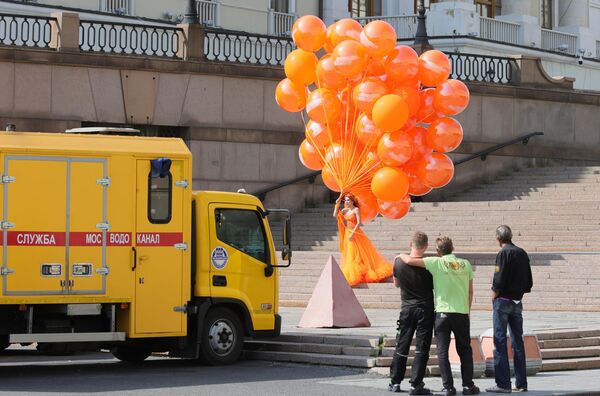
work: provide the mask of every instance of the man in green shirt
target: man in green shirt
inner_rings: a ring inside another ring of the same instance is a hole
[[[432,275],[435,295],[435,333],[437,345],[438,362],[446,396],[456,395],[448,353],[452,333],[454,334],[457,352],[460,358],[463,391],[463,395],[474,395],[480,392],[479,388],[473,383],[473,364],[472,349],[470,343],[470,320],[469,315],[473,297],[473,271],[469,261],[456,257],[453,253],[453,244],[451,239],[447,237],[441,237],[436,239],[438,257],[413,258],[406,254],[400,254],[400,259],[409,265],[426,268]]]

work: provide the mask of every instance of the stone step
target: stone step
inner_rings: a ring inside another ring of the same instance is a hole
[[[583,337],[585,338],[562,339],[557,339],[553,340],[551,339],[538,341],[541,349],[564,348],[576,348],[581,347],[600,346],[600,337]]]
[[[264,351],[245,350],[243,353],[243,358],[254,360],[263,360],[283,362],[288,362],[314,364],[352,367],[367,368],[378,366],[377,361],[381,358],[372,357],[356,356],[334,355],[314,353],[294,352]]]
[[[579,347],[569,348],[565,347],[559,348],[545,348],[541,350],[542,355],[542,359],[554,359],[577,358],[600,357],[600,346],[590,346],[588,347]]]
[[[561,359],[550,359],[542,361],[542,365],[541,372],[558,371],[575,370],[600,369],[600,357],[591,357],[589,358],[583,358]]]
[[[554,330],[540,331],[536,332],[538,339],[542,341],[551,340],[556,340],[573,339],[595,337],[600,337],[600,329],[594,328],[584,328],[580,329],[568,329]]]

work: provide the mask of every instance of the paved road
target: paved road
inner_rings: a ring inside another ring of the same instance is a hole
[[[295,395],[326,396],[341,395],[347,396],[360,395],[388,395],[386,378],[366,374],[360,370],[323,366],[316,366],[250,361],[244,361],[232,366],[222,367],[201,366],[189,361],[154,357],[140,365],[132,366],[119,363],[107,353],[91,353],[65,357],[53,357],[41,356],[31,350],[8,350],[0,354],[0,395],[77,395],[81,394],[140,395],[242,395],[246,396]],[[581,395],[600,395],[600,369],[577,372],[544,373],[530,379],[530,396],[555,395],[564,395],[576,390]],[[427,378],[427,384],[435,390],[441,388],[440,378]],[[482,388],[491,385],[491,379],[481,379],[476,381]]]

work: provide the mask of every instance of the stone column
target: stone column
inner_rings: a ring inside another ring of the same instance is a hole
[[[576,1],[570,0],[558,0],[557,25],[560,26],[568,26],[584,28],[589,28],[589,2],[586,0],[580,0]]]
[[[333,0],[323,0],[323,19],[327,26],[335,22],[336,20],[350,17],[350,13],[348,12],[347,1]]]
[[[516,0],[502,0],[502,5],[501,12],[502,16],[509,15],[517,15],[528,16],[538,18],[539,15],[539,5],[537,9],[538,11],[537,13],[533,13],[532,5],[530,1]]]
[[[60,52],[79,52],[79,27],[80,23],[79,14],[68,12],[56,12],[51,13],[51,17],[56,18],[56,23],[52,23],[50,47],[55,49]]]
[[[204,60],[204,46],[205,32],[203,26],[198,24],[179,24],[176,26],[184,31],[179,33],[179,50],[177,56],[190,61]]]

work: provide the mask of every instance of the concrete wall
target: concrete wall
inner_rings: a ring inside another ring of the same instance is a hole
[[[152,125],[178,127],[188,131],[190,149],[194,152],[194,187],[234,191],[244,187],[249,193],[309,173],[298,161],[297,148],[303,137],[303,122],[299,114],[286,113],[277,106],[274,99],[274,88],[283,75],[281,68],[208,62],[190,62],[92,54],[64,54],[47,51],[2,48],[0,52],[0,86],[4,88],[0,100],[0,122],[12,121],[21,130],[57,131],[87,123],[122,125],[147,123]],[[492,175],[516,164],[527,165],[532,158],[594,161],[600,157],[600,95],[564,89],[565,83],[555,84],[543,76],[532,77],[539,69],[523,67],[522,86],[503,86],[491,84],[470,84],[471,104],[458,118],[464,126],[465,139],[456,154],[473,153],[497,143],[534,131],[545,132],[544,138],[536,138],[527,146],[511,146],[484,163],[476,161],[457,169],[456,186],[464,186],[463,181]],[[322,201],[328,194],[318,182],[314,186],[303,182],[268,195],[267,201],[270,205],[300,208],[306,203]]]

